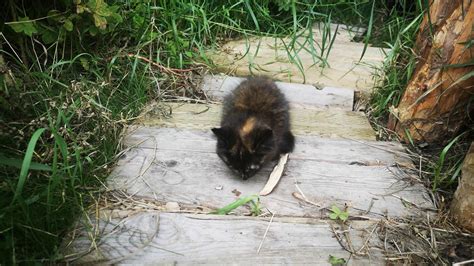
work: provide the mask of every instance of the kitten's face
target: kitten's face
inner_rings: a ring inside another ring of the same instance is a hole
[[[213,128],[212,130],[217,137],[217,154],[226,164],[229,168],[241,176],[245,180],[254,175],[262,168],[273,148],[273,134],[272,130],[267,128],[261,129],[256,129],[243,139],[239,134],[235,132],[230,128],[222,127],[224,128]]]

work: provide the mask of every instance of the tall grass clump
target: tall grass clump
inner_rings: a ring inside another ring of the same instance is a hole
[[[399,6],[395,6],[389,10],[389,14],[388,18],[378,25],[383,25],[378,30],[377,42],[382,46],[388,48],[382,69],[380,69],[379,84],[371,98],[371,108],[370,115],[376,119],[382,121],[386,121],[390,107],[398,105],[404,90],[409,81],[414,70],[417,58],[413,50],[416,40],[416,36],[424,14],[424,7],[419,0],[415,3],[406,1],[400,1]]]

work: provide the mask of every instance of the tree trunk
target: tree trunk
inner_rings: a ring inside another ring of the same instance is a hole
[[[434,0],[423,20],[416,41],[415,50],[419,58],[414,72],[409,82],[398,107],[391,110],[388,127],[393,130],[405,141],[410,139],[416,142],[442,142],[457,132],[468,120],[469,113],[473,111],[474,101],[474,68],[473,64],[474,44],[474,4],[469,0]]]

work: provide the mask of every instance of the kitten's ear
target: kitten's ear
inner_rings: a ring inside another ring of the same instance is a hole
[[[220,136],[222,132],[222,128],[213,128],[211,129],[213,133],[217,136]]]
[[[211,129],[214,134],[215,134],[217,138],[222,139],[228,139],[230,135],[230,131],[229,129],[225,127],[220,127],[222,128],[213,128]]]

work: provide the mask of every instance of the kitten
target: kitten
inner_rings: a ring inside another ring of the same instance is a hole
[[[280,154],[289,153],[294,149],[294,137],[290,130],[289,104],[274,82],[269,79],[260,77],[246,79],[231,93],[225,97],[223,105],[223,112],[221,120],[221,127],[211,129],[217,137],[217,154],[227,165],[231,169],[236,172],[245,180],[257,173],[265,163],[271,160],[278,159]]]

